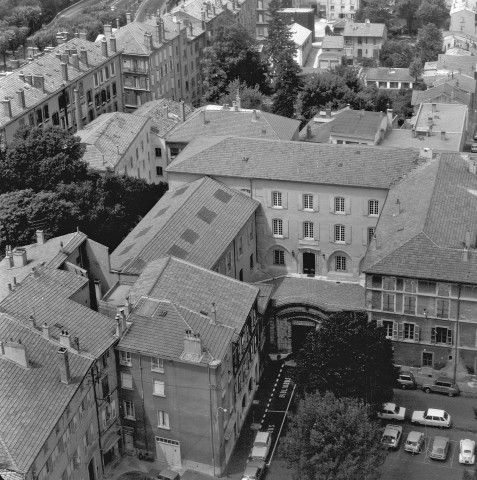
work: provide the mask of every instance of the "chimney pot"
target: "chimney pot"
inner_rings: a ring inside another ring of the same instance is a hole
[[[181,101],[180,104],[180,115],[181,123],[184,123],[186,119],[185,106],[185,105],[184,101]]]
[[[50,328],[47,323],[45,323],[42,325],[42,329],[43,337],[47,339],[50,339]]]
[[[311,126],[309,125],[307,125],[306,130],[306,137],[307,139],[311,139]]]
[[[399,216],[401,212],[401,204],[399,199],[397,199],[396,202],[396,209],[395,216]]]
[[[127,24],[130,24],[132,21],[132,14],[128,12],[127,14],[126,12],[126,18]]]
[[[45,241],[44,231],[40,229],[39,228],[36,232],[37,244],[42,245],[46,242]]]
[[[30,324],[30,325],[33,329],[34,328],[36,327],[36,323],[34,315],[30,315],[30,320],[29,318]]]

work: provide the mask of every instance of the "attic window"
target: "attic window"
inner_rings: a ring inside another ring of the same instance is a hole
[[[214,193],[214,197],[224,203],[228,203],[232,197],[230,194],[221,189],[219,189]]]
[[[175,244],[168,250],[167,255],[170,255],[179,258],[183,259],[187,257],[189,252]]]
[[[211,224],[217,215],[216,213],[210,210],[205,207],[202,207],[196,215],[199,218],[209,224]]]

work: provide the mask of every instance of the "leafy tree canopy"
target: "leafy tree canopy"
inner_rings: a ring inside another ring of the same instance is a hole
[[[249,109],[262,109],[264,96],[260,91],[258,85],[253,88],[249,87],[245,82],[240,83],[239,79],[237,79],[232,82],[230,82],[226,89],[226,93],[220,97],[219,104],[223,105],[225,104],[232,105],[232,102],[236,101],[237,95],[240,97],[242,108]]]
[[[437,60],[438,54],[442,52],[443,44],[443,37],[442,32],[434,23],[429,23],[419,29],[417,38],[416,47],[417,56],[424,62],[433,61]]]
[[[298,355],[295,376],[299,388],[306,392],[320,392],[331,391],[338,397],[350,397],[359,399],[378,408],[385,402],[391,400],[393,393],[393,386],[397,373],[393,363],[393,353],[391,341],[386,339],[383,327],[378,327],[375,322],[369,322],[365,313],[359,312],[341,312],[324,319],[319,329],[310,334],[303,348]]]
[[[380,61],[382,66],[398,68],[408,68],[414,57],[414,53],[412,47],[406,42],[395,40],[386,40],[383,45],[380,51]]]
[[[449,11],[445,3],[445,0],[422,0],[419,7],[416,12],[416,17],[421,25],[426,25],[424,24],[430,23],[434,24],[439,27],[444,27],[449,20]]]
[[[302,480],[330,479],[351,480],[366,478],[371,480],[379,478],[378,469],[386,457],[387,453],[381,442],[382,429],[378,423],[369,419],[370,409],[358,399],[338,398],[330,392],[307,395],[300,401],[296,414],[292,416],[287,434],[281,441],[280,449],[289,466],[294,469],[294,478]]]

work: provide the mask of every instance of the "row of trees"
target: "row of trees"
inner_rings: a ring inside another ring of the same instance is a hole
[[[80,143],[80,139],[57,127],[45,130],[39,128],[19,130],[15,142],[0,154],[0,231],[0,250],[4,249],[6,245],[22,245],[31,243],[34,239],[36,225],[42,225],[50,237],[72,232],[77,227],[93,239],[113,250],[167,190],[167,184],[151,185],[144,180],[111,174],[104,177],[89,170],[82,158],[85,149]]]

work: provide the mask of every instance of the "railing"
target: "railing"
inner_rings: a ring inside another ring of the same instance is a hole
[[[149,73],[149,69],[146,67],[133,66],[129,66],[123,65],[123,71],[126,73],[132,73],[147,74]]]

